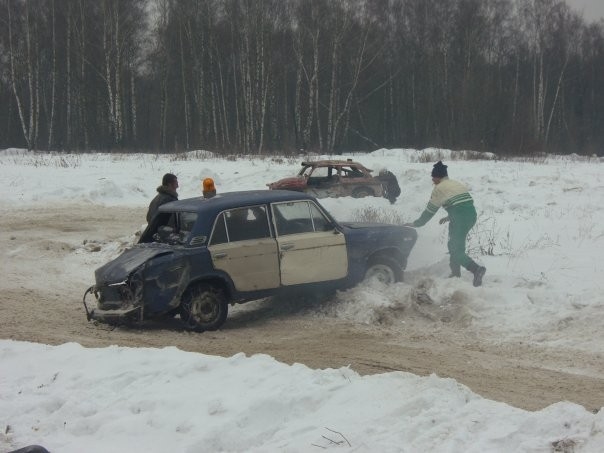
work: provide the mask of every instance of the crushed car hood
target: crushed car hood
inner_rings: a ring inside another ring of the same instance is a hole
[[[304,189],[306,186],[306,178],[302,176],[298,176],[296,177],[292,177],[284,178],[272,183],[268,184],[269,188],[274,190],[279,189],[287,189],[291,190]]]
[[[146,244],[144,245],[137,245],[130,249],[125,251],[118,257],[99,268],[95,272],[95,277],[97,286],[121,282],[125,280],[131,273],[152,258],[161,255],[173,253],[169,246],[154,244],[151,246]]]

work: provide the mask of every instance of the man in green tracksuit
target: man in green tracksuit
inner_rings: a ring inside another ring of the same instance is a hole
[[[447,166],[440,161],[433,165],[432,179],[435,186],[426,208],[418,219],[406,225],[416,227],[420,227],[426,224],[442,206],[447,211],[448,216],[440,220],[441,224],[449,222],[449,231],[448,248],[450,256],[451,277],[461,277],[461,265],[474,274],[473,285],[477,287],[482,285],[482,279],[487,269],[479,265],[465,253],[467,235],[476,222],[477,216],[472,197],[465,186],[459,182],[448,179]]]

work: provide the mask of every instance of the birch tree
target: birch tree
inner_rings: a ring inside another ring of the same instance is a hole
[[[10,0],[6,0],[8,27],[9,57],[11,84],[18,111],[22,132],[28,149],[35,149],[37,144],[40,99],[39,92],[38,41],[34,21],[30,13],[30,1],[26,0],[24,4],[23,22],[13,24],[13,13]],[[18,38],[22,32],[25,36],[25,42],[21,42]]]

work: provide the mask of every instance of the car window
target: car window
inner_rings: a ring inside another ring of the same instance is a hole
[[[309,203],[311,212],[311,216],[313,223],[314,227],[314,231],[325,231],[332,228],[331,222],[327,219],[324,215],[314,203]]]
[[[209,243],[211,245],[226,243],[228,242],[225,219],[225,214],[221,213],[217,218],[215,222],[213,231],[211,239]]]
[[[314,168],[311,175],[313,178],[318,177],[328,177],[329,175],[329,171],[328,167],[317,167],[315,168]]]
[[[330,223],[328,219],[323,214],[315,204],[308,201],[300,201],[296,202],[280,203],[273,205],[277,229],[277,234],[281,236],[287,235],[320,231],[325,231]]]
[[[334,184],[338,182],[338,171],[336,167],[330,166],[325,167],[317,167],[313,170],[311,175],[307,179],[307,186],[315,186],[318,188],[322,188],[329,187]]]
[[[300,170],[299,175],[307,176],[308,177],[314,168],[311,166],[305,166]]]
[[[182,212],[178,214],[178,223],[179,227],[178,228],[180,232],[188,234],[192,231],[196,221],[197,221],[197,213],[191,212]]]
[[[349,166],[347,167],[342,167],[342,171],[344,172],[345,176],[351,178],[362,177],[364,176],[363,172],[356,167],[354,166]]]
[[[211,240],[210,245],[247,240],[267,238],[271,238],[271,235],[265,206],[254,206],[234,209],[226,211],[220,214],[216,220]]]

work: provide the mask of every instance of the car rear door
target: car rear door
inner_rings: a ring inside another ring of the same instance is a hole
[[[360,196],[365,196],[368,194],[375,196],[383,196],[383,191],[381,181],[373,176],[365,170],[363,171],[354,165],[349,165],[345,166],[342,166],[341,171],[343,177],[341,179],[341,196],[351,196],[355,197]]]
[[[312,169],[307,180],[307,188],[306,192],[318,198],[335,197],[340,196],[339,189],[339,176],[336,168],[329,166],[320,166]]]
[[[279,287],[280,282],[278,249],[276,239],[272,237],[266,212],[266,206],[255,206],[234,209],[222,212],[216,219],[208,248],[210,252],[214,268],[224,271],[229,275],[238,291],[252,291]]]
[[[271,206],[276,228],[280,262],[280,274],[281,284],[285,286],[335,280],[346,277],[348,272],[348,261],[345,237],[342,233],[334,229],[330,221],[315,203],[309,200],[302,200],[291,202],[276,203]]]

